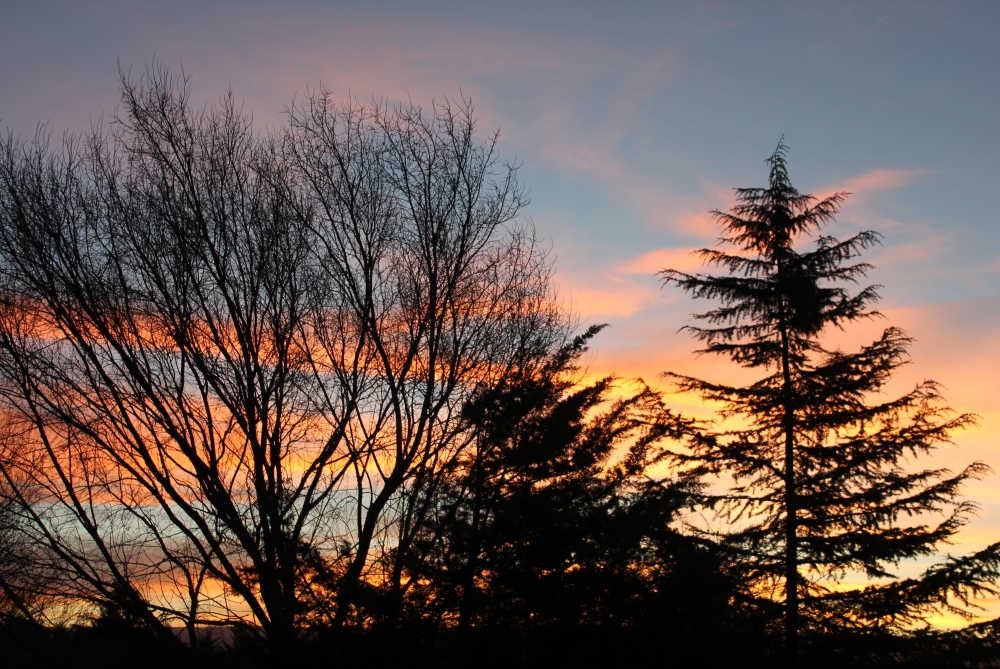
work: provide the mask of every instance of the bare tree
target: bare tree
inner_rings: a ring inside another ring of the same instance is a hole
[[[565,316],[554,306],[549,288],[549,267],[528,226],[510,226],[527,200],[512,165],[499,161],[495,135],[481,144],[475,137],[475,119],[470,102],[436,104],[429,113],[413,105],[390,107],[383,103],[338,105],[322,90],[289,109],[290,127],[283,144],[308,203],[316,208],[301,218],[312,222],[324,275],[343,297],[344,310],[331,315],[316,339],[324,344],[324,361],[345,359],[344,341],[349,339],[353,367],[363,366],[366,389],[360,393],[344,443],[352,461],[351,547],[334,623],[343,624],[351,612],[360,579],[385,584],[398,600],[402,576],[402,557],[428,510],[415,502],[438,484],[444,467],[467,447],[472,436],[460,409],[473,394],[565,342],[568,332]],[[343,378],[348,365],[340,361],[334,373]]]
[[[335,106],[324,92],[289,110],[290,128],[274,137],[260,137],[229,94],[215,107],[192,111],[187,80],[155,67],[137,82],[122,76],[123,108],[107,129],[67,140],[53,152],[43,131],[29,144],[9,136],[0,147],[0,394],[12,439],[5,443],[0,470],[29,526],[27,533],[48,558],[51,594],[72,607],[111,602],[135,621],[168,635],[163,624],[182,620],[195,640],[198,624],[239,624],[264,635],[276,650],[290,645],[302,624],[364,621],[356,602],[359,584],[389,584],[394,571],[380,557],[404,545],[420,512],[405,505],[407,487],[433,485],[434,470],[466,444],[460,405],[479,386],[493,382],[567,336],[567,321],[552,301],[548,265],[528,227],[511,225],[525,200],[513,166],[498,162],[494,138],[478,142],[471,107],[438,106],[429,116],[416,107]]]
[[[5,622],[12,618],[40,622],[45,621],[45,606],[49,603],[43,595],[43,589],[37,586],[47,575],[39,569],[35,546],[25,531],[27,522],[12,486],[0,479],[0,621]],[[29,490],[22,490],[20,494],[30,494]]]

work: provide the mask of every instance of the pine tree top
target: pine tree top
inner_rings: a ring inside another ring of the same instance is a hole
[[[719,243],[737,247],[734,252],[707,248],[696,252],[707,265],[723,268],[725,275],[689,274],[668,268],[659,273],[665,284],[676,283],[695,298],[715,300],[722,305],[694,317],[713,327],[687,326],[707,347],[700,352],[723,353],[745,367],[772,366],[777,362],[779,328],[785,328],[795,361],[802,364],[805,352],[817,350],[816,336],[827,326],[841,327],[846,322],[878,315],[869,306],[878,300],[878,286],[869,286],[852,295],[844,284],[856,283],[872,268],[870,264],[848,262],[881,240],[878,232],[864,231],[842,241],[830,236],[817,236],[814,250],[801,252],[795,246],[802,236],[813,234],[832,221],[849,194],[841,191],[819,201],[812,195],[799,193],[790,182],[786,160],[787,146],[781,141],[766,162],[769,168],[769,185],[765,188],[736,188],[737,203],[729,212],[711,211],[724,230]]]

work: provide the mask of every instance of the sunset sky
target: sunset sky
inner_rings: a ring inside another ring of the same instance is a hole
[[[734,187],[767,185],[764,161],[784,135],[792,180],[800,191],[821,195],[844,189],[853,192],[831,233],[839,237],[870,228],[884,234],[884,246],[870,253],[872,283],[882,284],[884,320],[833,335],[846,348],[870,340],[886,325],[902,326],[915,340],[911,363],[892,385],[898,392],[925,378],[938,380],[955,410],[980,414],[982,426],[941,449],[930,464],[955,468],[979,459],[1000,470],[1000,65],[1000,3],[992,2],[635,2],[381,2],[376,10],[357,2],[36,2],[6,3],[0,29],[0,126],[28,136],[42,120],[56,133],[85,130],[117,105],[117,65],[138,75],[153,58],[191,73],[195,103],[215,102],[230,86],[261,129],[283,123],[282,108],[298,94],[322,84],[336,96],[423,103],[463,95],[474,100],[484,134],[499,128],[501,155],[522,162],[521,176],[533,200],[525,212],[552,250],[560,293],[584,323],[609,322],[589,358],[590,372],[642,377],[653,384],[665,369],[717,379],[735,378],[729,365],[690,354],[695,344],[678,329],[703,308],[673,289],[661,289],[654,273],[661,268],[695,269],[690,250],[715,243],[716,227],[706,211],[731,207]],[[1000,472],[967,488],[982,510],[952,550],[960,554],[1000,540]],[[678,406],[693,412],[705,411],[679,397]]]

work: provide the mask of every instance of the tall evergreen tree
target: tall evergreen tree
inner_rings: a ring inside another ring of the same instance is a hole
[[[975,422],[972,415],[956,415],[943,404],[937,383],[925,380],[903,396],[886,401],[878,395],[895,371],[906,362],[909,339],[899,328],[888,327],[877,340],[852,354],[824,347],[822,337],[832,329],[880,315],[871,306],[878,299],[877,286],[848,291],[872,267],[854,259],[880,241],[877,232],[862,232],[843,241],[818,235],[813,250],[800,251],[795,243],[831,222],[849,193],[838,193],[820,201],[793,188],[787,172],[785,144],[780,143],[767,162],[770,169],[768,188],[736,189],[737,203],[729,212],[711,212],[725,231],[720,241],[736,250],[701,250],[703,262],[723,269],[719,274],[688,274],[670,269],[660,272],[665,284],[676,284],[695,297],[716,301],[715,307],[694,317],[701,325],[687,327],[705,347],[699,352],[724,355],[742,367],[760,370],[764,376],[750,385],[736,386],[668,373],[681,390],[698,392],[706,399],[724,403],[723,417],[741,417],[744,427],[708,433],[692,452],[677,456],[702,473],[731,475],[735,485],[711,500],[730,528],[720,540],[742,561],[750,594],[760,603],[777,603],[783,619],[789,661],[795,663],[800,631],[905,629],[937,609],[969,603],[969,596],[992,590],[997,574],[997,547],[932,568],[920,579],[894,581],[893,569],[901,560],[935,553],[960,527],[975,506],[958,498],[961,483],[984,473],[987,466],[977,462],[956,474],[940,468],[908,472],[904,462],[949,440],[950,434]],[[842,577],[860,571],[878,583],[858,591],[843,588]]]

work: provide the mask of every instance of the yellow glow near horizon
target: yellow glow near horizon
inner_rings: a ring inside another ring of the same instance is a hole
[[[910,362],[899,369],[881,396],[884,400],[902,394],[923,380],[932,379],[940,383],[945,402],[958,414],[977,414],[978,426],[954,435],[954,444],[942,444],[934,453],[909,464],[921,468],[946,468],[955,472],[978,460],[1000,473],[1000,377],[1000,329],[993,327],[1000,299],[906,305],[878,304],[884,317],[848,325],[845,330],[826,333],[825,347],[850,351],[875,340],[887,326],[901,327],[914,341],[910,348]],[[641,378],[652,387],[667,393],[667,404],[676,411],[702,420],[714,419],[716,410],[691,393],[671,393],[670,383],[659,375],[668,370],[722,383],[744,384],[759,378],[761,373],[743,369],[718,356],[696,356],[697,342],[677,329],[691,322],[688,314],[706,310],[706,303],[691,301],[677,289],[656,290],[648,276],[667,266],[689,272],[705,271],[690,247],[654,250],[605,270],[617,280],[603,283],[603,291],[595,292],[592,276],[565,277],[562,281],[576,308],[593,322],[611,322],[610,339],[628,340],[629,345],[606,346],[600,334],[594,343],[595,352],[587,359],[585,380],[596,380],[612,373],[622,379]],[[970,554],[1000,540],[1000,490],[995,473],[982,480],[968,482],[964,490],[965,498],[979,504],[979,513],[938,556]],[[934,249],[912,244],[883,250],[877,262],[891,271],[925,259]],[[845,182],[844,187],[858,189],[890,187],[919,175],[917,171],[879,170]],[[976,601],[983,620],[1000,616],[1000,598],[988,597]],[[934,617],[932,623],[949,628],[959,627],[969,622],[951,613]],[[899,574],[914,577],[934,561],[900,564]],[[658,310],[678,316],[663,330],[663,317],[655,317]],[[862,586],[868,583],[862,574],[844,581]],[[654,318],[660,329],[650,328],[649,320]],[[574,289],[574,278],[581,282],[580,290]],[[634,337],[639,330],[652,336]],[[646,274],[646,282],[635,274]]]

